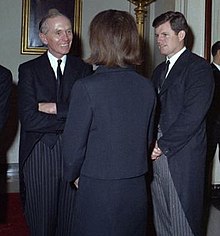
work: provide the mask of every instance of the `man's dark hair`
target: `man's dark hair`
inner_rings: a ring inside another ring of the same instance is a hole
[[[216,56],[218,50],[220,50],[220,41],[215,42],[212,46],[212,50],[211,48],[212,55],[213,57]]]

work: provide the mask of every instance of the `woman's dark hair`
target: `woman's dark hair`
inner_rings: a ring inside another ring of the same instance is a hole
[[[100,65],[104,65],[108,67],[114,67],[116,66],[125,67],[128,65],[137,65],[141,64],[139,35],[136,24],[134,18],[128,12],[116,10],[107,10],[97,14],[92,21],[90,25],[89,32],[89,39],[91,51],[91,55],[86,61],[92,64]]]

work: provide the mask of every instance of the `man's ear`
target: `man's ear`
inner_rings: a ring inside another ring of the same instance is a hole
[[[185,40],[184,39],[186,35],[185,31],[183,30],[182,30],[178,33],[179,41]]]
[[[39,37],[44,45],[47,45],[48,43],[46,35],[40,32],[39,35]]]

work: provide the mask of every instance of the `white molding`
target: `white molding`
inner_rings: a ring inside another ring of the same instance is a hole
[[[220,13],[219,4],[219,0],[213,0],[212,3],[212,33],[211,38],[212,44],[215,42],[220,40],[219,38],[220,32],[220,24],[219,26],[220,18]]]
[[[188,2],[188,0],[175,0],[175,11],[178,11],[182,13],[187,17]]]

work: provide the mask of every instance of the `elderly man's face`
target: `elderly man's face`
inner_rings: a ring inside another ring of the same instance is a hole
[[[42,41],[46,46],[47,44],[48,49],[52,55],[53,55],[57,58],[60,58],[65,55],[70,51],[71,46],[73,37],[72,28],[70,21],[66,17],[62,16],[56,16],[58,17],[48,19],[46,23],[48,29],[47,33],[40,33],[40,37]]]

